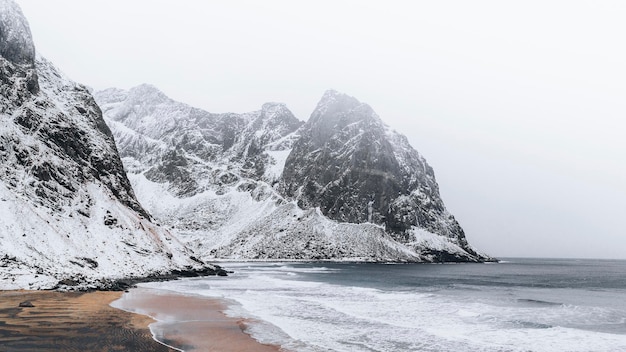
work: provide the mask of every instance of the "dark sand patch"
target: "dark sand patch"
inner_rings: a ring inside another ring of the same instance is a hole
[[[238,351],[272,352],[283,351],[278,346],[262,344],[245,333],[247,321],[226,316],[223,312],[227,307],[222,300],[211,298],[178,294],[168,291],[140,288],[136,288],[123,295],[121,299],[115,302],[114,306],[137,313],[149,315],[160,321],[152,325],[157,339],[173,347],[183,349],[187,352]]]
[[[29,291],[0,291],[0,352],[23,351],[144,351],[168,352],[175,351],[154,340],[148,326],[153,320],[148,317],[127,312],[110,307],[109,304],[121,296],[121,292],[91,292],[87,293],[73,292]],[[19,307],[20,303],[30,301],[34,307]]]

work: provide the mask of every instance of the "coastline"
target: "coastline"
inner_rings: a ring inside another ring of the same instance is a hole
[[[102,291],[80,292],[32,291],[0,291],[0,349],[4,351],[123,351],[152,352],[171,352],[175,351],[154,340],[148,326],[155,321],[148,317],[127,312],[111,307],[110,303],[122,297],[122,292]]]
[[[226,316],[223,312],[228,306],[222,300],[215,298],[186,295],[165,290],[138,287],[130,290],[119,297],[111,306],[120,310],[136,314],[140,314],[156,321],[149,326],[154,339],[175,350],[188,352],[203,351],[243,351],[274,352],[283,351],[279,346],[264,344],[256,340],[246,332],[249,321]]]
[[[158,289],[134,288],[126,292],[111,291],[69,292],[47,291],[0,291],[0,351],[129,351],[141,352],[244,351],[273,352],[282,351],[279,346],[262,344],[245,332],[250,321],[228,317],[223,312],[227,306],[219,299],[185,295]]]

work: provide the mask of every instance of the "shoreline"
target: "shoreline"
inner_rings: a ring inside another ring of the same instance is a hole
[[[383,261],[352,258],[314,259],[274,259],[270,258],[264,259],[223,259],[211,259],[212,263],[222,264],[241,263],[329,263],[352,264],[477,264],[498,263],[503,259],[497,258],[491,258],[486,260],[476,261]]]
[[[148,326],[154,321],[148,317],[130,313],[111,307],[110,304],[121,297],[123,292],[102,291],[78,292],[35,291],[0,291],[0,346],[3,351],[108,351],[122,350],[141,352],[145,351],[170,352],[176,351],[154,340]]]
[[[126,292],[116,291],[65,292],[53,291],[30,291],[24,290],[0,291],[0,351],[129,351],[142,352],[247,351],[270,352],[284,351],[279,346],[264,344],[256,340],[246,332],[251,320],[227,317],[223,312],[228,307],[224,301],[216,298],[186,295],[164,290],[145,288],[134,288]]]
[[[251,321],[244,319],[228,317],[224,312],[227,308],[227,304],[219,298],[206,297],[190,295],[154,288],[146,288],[138,287],[130,290],[111,303],[111,307],[124,311],[148,317],[156,321],[148,325],[155,341],[178,351],[190,352],[203,351],[247,351],[270,352],[284,351],[280,346],[261,343],[246,332],[247,328]]]

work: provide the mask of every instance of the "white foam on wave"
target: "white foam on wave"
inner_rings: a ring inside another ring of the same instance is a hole
[[[626,334],[614,334],[584,330],[587,325],[622,323],[626,313],[606,307],[587,307],[565,303],[540,300],[536,291],[513,288],[492,291],[480,289],[462,290],[462,294],[426,291],[399,291],[349,286],[303,280],[303,273],[331,272],[335,269],[285,265],[244,265],[234,268],[238,273],[226,279],[210,278],[183,280],[149,285],[177,291],[231,299],[236,302],[226,313],[232,316],[257,319],[264,322],[251,325],[249,332],[260,341],[282,345],[286,348],[299,351],[394,351],[403,350],[436,351],[455,350],[459,351],[540,352],[565,351],[577,352],[590,351],[604,352],[626,350]]]

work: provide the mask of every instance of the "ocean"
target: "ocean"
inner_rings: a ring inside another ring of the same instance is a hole
[[[140,286],[170,290],[182,293],[222,298],[229,303],[227,315],[253,319],[248,332],[261,342],[278,344],[291,351],[414,351],[504,352],[626,351],[626,260],[507,259],[500,263],[488,264],[382,264],[360,263],[223,263],[224,268],[236,272],[227,278],[210,277],[144,284]]]

